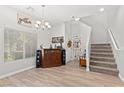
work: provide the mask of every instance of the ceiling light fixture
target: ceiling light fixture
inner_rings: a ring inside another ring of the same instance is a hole
[[[104,12],[104,8],[100,8],[99,10],[100,12]]]
[[[35,26],[37,29],[41,28],[43,30],[52,28],[51,27],[51,26],[49,22],[47,21],[46,20],[44,16],[44,11],[45,5],[40,6],[42,7],[42,16],[41,20],[37,20]]]

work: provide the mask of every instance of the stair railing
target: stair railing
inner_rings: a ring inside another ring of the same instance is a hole
[[[124,49],[120,49],[117,42],[116,41],[115,37],[112,31],[110,30],[112,29],[108,29],[107,32],[108,32],[108,36],[110,44],[111,44],[114,55],[115,61],[117,65],[117,69],[119,70],[119,75],[120,79],[124,82]]]
[[[89,64],[90,66],[90,57],[91,45],[91,31],[90,31],[86,44],[86,71],[90,71]]]
[[[120,49],[117,43],[114,35],[112,31],[111,30],[111,29],[106,30],[108,31],[108,37],[109,35],[108,39],[109,37],[109,42],[111,45],[113,52],[116,63],[118,63],[118,59],[117,61],[118,58]]]
[[[120,50],[118,45],[115,39],[113,32],[112,33],[111,29],[108,29],[108,31],[111,41],[112,42],[114,47],[116,50]]]

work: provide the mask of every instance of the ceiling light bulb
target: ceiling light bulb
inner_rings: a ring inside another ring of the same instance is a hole
[[[45,25],[49,25],[49,23],[47,22],[45,22]]]
[[[41,21],[36,21],[37,24],[41,24]]]
[[[35,27],[38,28],[39,27],[38,24],[35,24]]]
[[[104,8],[100,8],[99,10],[100,12],[104,12]]]
[[[48,25],[48,28],[51,28],[51,25]]]

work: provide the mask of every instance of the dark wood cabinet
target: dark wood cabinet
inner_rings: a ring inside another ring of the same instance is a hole
[[[41,67],[50,67],[61,66],[62,65],[61,60],[61,50],[59,49],[43,49],[42,51],[42,55],[40,57]]]
[[[37,68],[41,67],[45,68],[46,67],[53,67],[58,66],[65,65],[66,61],[66,54],[65,49],[44,49],[40,50],[37,50],[36,59],[36,66]]]

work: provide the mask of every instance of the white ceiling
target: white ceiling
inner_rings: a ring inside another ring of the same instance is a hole
[[[100,8],[104,8],[106,10],[103,12],[110,12],[117,7],[119,6],[111,6],[111,5],[109,6],[105,5],[107,6],[99,5],[46,5],[45,8],[45,18],[53,24],[55,24],[61,22],[67,21],[72,19],[72,16],[81,17],[92,15],[96,14],[101,13],[99,10]],[[41,19],[42,13],[42,7],[39,5],[14,5],[12,6],[7,6],[9,7],[25,13],[37,19]],[[35,10],[33,11],[28,10],[25,8],[29,7],[29,6],[33,8]]]

